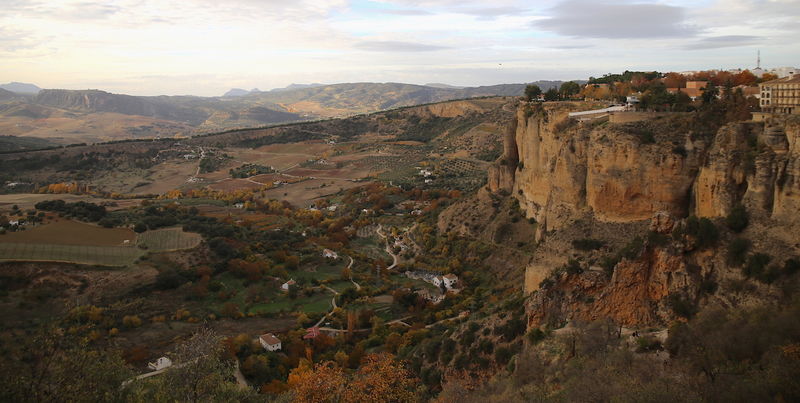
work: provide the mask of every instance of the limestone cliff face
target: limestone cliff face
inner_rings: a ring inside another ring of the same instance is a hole
[[[794,219],[800,205],[800,119],[774,123],[763,129],[761,123],[741,122],[725,126],[711,139],[696,138],[689,127],[680,126],[672,132],[669,119],[626,125],[578,123],[567,120],[567,112],[577,109],[573,103],[530,104],[520,107],[505,139],[504,156],[489,171],[488,188],[494,192],[506,191],[517,197],[527,216],[535,218],[539,225],[538,241],[549,231],[561,229],[577,216],[589,212],[598,220],[605,222],[627,222],[645,220],[662,210],[680,218],[692,214],[702,217],[719,217],[727,215],[736,203],[744,203],[756,213],[777,219]]]
[[[800,119],[791,118],[784,122],[769,122],[762,128],[761,124],[739,124],[725,127],[719,131],[707,154],[706,162],[699,172],[694,193],[694,213],[702,217],[717,217],[727,215],[735,204],[744,203],[750,213],[785,222],[798,222],[797,213],[800,209],[800,144]]]
[[[568,120],[567,113],[577,108],[575,104],[560,103],[543,105],[526,105],[518,110],[516,122],[510,126],[515,136],[506,136],[506,153],[489,173],[489,188],[494,191],[505,190],[514,194],[529,217],[534,217],[539,224],[540,240],[546,232],[561,228],[580,213],[591,211],[597,219],[608,222],[623,222],[647,219],[658,211],[666,211],[679,216],[687,214],[690,204],[690,193],[700,165],[703,145],[700,141],[693,141],[688,133],[672,133],[667,141],[646,141],[650,133],[636,134],[627,126],[580,124]],[[517,169],[510,173],[515,164]]]
[[[633,326],[664,324],[675,318],[667,303],[666,296],[676,293],[696,294],[702,278],[699,272],[691,272],[681,256],[664,249],[654,249],[646,252],[641,258],[631,261],[625,260],[618,264],[612,278],[608,280],[603,272],[593,271],[580,275],[564,275],[552,289],[543,290],[536,294],[531,305],[529,320],[532,325],[537,326],[549,321],[577,320],[587,322],[609,318],[622,325]]]
[[[753,249],[769,253],[778,262],[800,253],[800,244],[796,239],[800,214],[800,116],[767,123],[738,122],[725,125],[715,133],[695,131],[693,115],[676,115],[637,123],[572,122],[566,113],[582,106],[565,103],[521,105],[506,137],[504,154],[489,171],[488,190],[499,194],[508,193],[519,200],[521,208],[538,223],[535,238],[540,243],[527,265],[526,274],[532,278],[526,292],[536,291],[527,307],[531,325],[574,319],[587,320],[611,318],[624,325],[663,325],[677,318],[668,300],[681,297],[693,304],[707,303],[710,298],[728,306],[737,303],[730,289],[713,296],[703,290],[703,284],[741,281],[741,269],[726,264],[726,243],[696,251],[674,239],[665,244],[645,244],[635,259],[623,259],[614,266],[611,278],[595,264],[618,250],[636,235],[646,237],[648,220],[652,218],[651,229],[669,240],[672,227],[690,215],[715,219],[726,216],[739,202],[745,205],[751,217],[751,225],[743,236],[753,241]],[[602,251],[577,252],[570,242],[583,238],[601,239],[609,243]],[[580,259],[583,269],[582,273],[549,274],[572,258]],[[532,284],[546,278],[543,289]]]

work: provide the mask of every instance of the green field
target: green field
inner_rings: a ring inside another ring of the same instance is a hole
[[[137,239],[137,245],[153,252],[160,252],[187,249],[193,248],[200,244],[202,238],[199,234],[183,232],[182,228],[167,228],[147,231],[139,235]]]
[[[41,244],[27,243],[23,244],[15,243],[0,243],[0,261],[42,261],[65,262],[90,265],[113,266],[126,266],[131,264],[145,253],[141,249],[130,247],[90,246]]]
[[[161,252],[193,248],[199,244],[202,238],[199,234],[183,232],[181,228],[169,228],[152,231],[147,231],[137,236],[137,244],[141,247],[127,246],[71,245],[31,242],[22,243],[14,242],[0,242],[0,261],[39,261],[62,262],[81,264],[120,267],[131,265],[140,257],[148,252]]]

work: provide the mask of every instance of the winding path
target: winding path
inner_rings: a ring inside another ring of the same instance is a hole
[[[385,240],[386,244],[385,250],[393,259],[393,264],[385,269],[390,271],[394,269],[398,264],[398,255],[394,254],[388,242],[388,237],[382,233],[382,226],[383,225],[379,224],[377,230],[376,228],[376,233]]]

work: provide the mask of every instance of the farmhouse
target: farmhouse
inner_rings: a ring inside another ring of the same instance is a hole
[[[455,275],[451,273],[444,276],[442,278],[444,285],[448,290],[451,290],[455,288],[458,282],[458,277]]]
[[[262,346],[266,351],[270,351],[272,352],[281,350],[281,341],[276,336],[271,333],[267,333],[260,336],[259,341]]]
[[[154,362],[148,363],[148,368],[149,368],[156,371],[164,369],[172,366],[172,361],[167,357],[160,357]]]
[[[283,283],[281,287],[282,291],[288,292],[291,286],[295,285],[297,283],[292,279],[290,279],[290,280],[284,283]]]
[[[333,259],[335,260],[339,258],[337,253],[329,249],[324,249],[323,252],[323,257]]]

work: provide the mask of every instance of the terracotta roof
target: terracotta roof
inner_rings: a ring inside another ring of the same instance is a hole
[[[444,276],[443,277],[450,280],[457,280],[458,278],[457,276],[451,273]]]
[[[796,83],[800,83],[800,74],[794,74],[794,75],[781,78],[762,83],[759,85],[776,84]]]
[[[282,342],[279,339],[271,333],[267,333],[260,336],[260,339],[264,341],[266,344],[270,345],[274,345]]]

